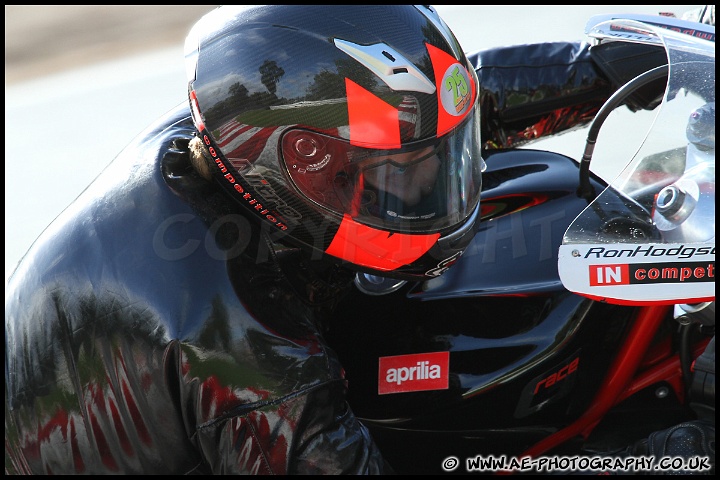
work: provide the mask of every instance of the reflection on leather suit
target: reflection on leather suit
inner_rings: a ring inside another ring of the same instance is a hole
[[[345,407],[343,373],[333,353],[325,349],[318,326],[321,309],[307,299],[308,292],[297,293],[281,269],[299,267],[292,248],[273,257],[255,248],[233,248],[260,234],[219,198],[213,188],[192,171],[182,148],[194,130],[187,110],[180,107],[137,143],[129,147],[33,247],[6,288],[6,373],[6,445],[6,469],[11,473],[250,473],[379,472],[382,462],[365,430]]]

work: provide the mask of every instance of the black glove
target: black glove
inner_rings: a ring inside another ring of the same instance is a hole
[[[710,422],[714,425],[715,417],[715,339],[714,335],[703,353],[695,361],[693,365],[693,381],[690,388],[690,405],[697,414],[699,419],[704,419]]]
[[[590,48],[591,57],[600,71],[608,78],[616,90],[637,76],[656,67],[667,64],[668,60],[664,49],[659,46],[621,42],[610,42],[595,45]],[[661,104],[667,81],[664,77],[652,82],[633,93],[626,102],[626,106],[632,111],[645,110],[651,110]]]
[[[715,456],[715,424],[701,420],[696,420],[682,423],[662,431],[654,432],[647,438],[636,443],[632,449],[632,456],[654,456],[657,462],[662,457],[680,457],[684,459],[695,457],[708,457],[711,467],[710,471],[688,470],[664,471],[652,472],[652,474],[670,475],[709,474],[714,474]]]

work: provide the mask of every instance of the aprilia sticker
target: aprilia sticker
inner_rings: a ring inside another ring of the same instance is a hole
[[[405,392],[448,389],[449,367],[449,352],[436,352],[430,353],[415,354],[387,357],[380,357],[379,362],[379,374],[378,391],[379,395]]]

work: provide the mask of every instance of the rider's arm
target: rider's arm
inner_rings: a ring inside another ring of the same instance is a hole
[[[198,379],[194,371],[210,370],[219,363],[218,358],[200,359],[189,346],[178,344],[174,354],[164,356],[178,358],[179,394],[189,435],[210,471],[216,474],[276,474],[287,475],[352,474],[377,474],[388,473],[380,453],[367,430],[356,418],[345,402],[345,389],[341,376],[329,376],[323,365],[322,348],[318,348],[315,355],[308,355],[305,349],[311,345],[287,345],[282,349],[287,353],[297,349],[297,364],[279,372],[274,366],[286,363],[285,359],[279,361],[273,353],[287,339],[275,338],[276,345],[266,345],[265,365],[249,366],[244,357],[234,366],[231,358],[224,371]],[[240,382],[248,377],[258,379],[257,386],[250,388],[226,382],[235,375]],[[256,346],[264,342],[262,333],[257,331]]]
[[[577,42],[553,42],[493,48],[467,55],[478,75],[481,90],[480,95],[484,148],[495,149],[515,147],[542,137],[563,132],[589,123],[602,105],[615,90],[651,65],[660,65],[667,62],[662,50],[641,45],[622,48],[613,45],[600,48]],[[659,89],[651,88],[645,91],[645,95],[632,97],[626,104],[632,111],[655,107],[664,89],[662,84]]]

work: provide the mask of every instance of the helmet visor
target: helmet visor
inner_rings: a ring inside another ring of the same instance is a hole
[[[296,188],[311,201],[336,214],[349,215],[356,221],[385,230],[418,233],[438,232],[462,222],[473,212],[479,200],[481,187],[481,173],[485,165],[480,153],[479,129],[476,116],[471,114],[466,120],[444,137],[404,144],[403,148],[384,150],[354,146],[345,140],[305,130],[294,129],[285,133],[282,140],[282,156],[287,171]]]

